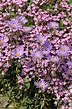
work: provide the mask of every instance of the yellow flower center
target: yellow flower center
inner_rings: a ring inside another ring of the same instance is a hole
[[[54,28],[54,25],[52,23],[52,28]]]
[[[50,62],[54,62],[54,58],[49,59],[52,61]]]
[[[27,32],[30,30],[26,29],[26,33]]]
[[[71,65],[72,67],[72,62]]]
[[[41,37],[40,40],[41,44],[43,40],[42,39]]]
[[[42,53],[43,54],[45,54],[44,50]]]
[[[64,49],[66,48],[61,48],[62,51],[66,50]]]
[[[22,20],[19,20],[19,22],[22,22]]]
[[[3,44],[4,44],[4,40],[1,40],[0,43]]]
[[[15,26],[15,24],[10,25],[14,28]]]
[[[39,86],[41,89],[43,86],[42,82]]]
[[[59,55],[62,57],[62,54]]]
[[[21,55],[18,53],[16,53],[17,58],[19,56]]]
[[[33,56],[37,59],[38,57],[38,55]]]

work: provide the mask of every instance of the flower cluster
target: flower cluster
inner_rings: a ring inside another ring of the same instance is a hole
[[[22,67],[21,72],[16,76],[18,81],[18,84],[23,85],[24,85],[24,83],[23,78],[27,78],[30,81],[35,80],[34,85],[43,92],[46,90],[49,95],[50,93],[55,95],[56,99],[54,103],[57,106],[61,105],[60,106],[59,108],[64,109],[70,109],[69,103],[71,102],[72,86],[71,88],[72,74],[72,18],[71,20],[72,14],[72,5],[67,2],[64,0],[61,1],[60,3],[56,2],[57,3],[50,6],[48,0],[32,0],[31,4],[28,4],[28,7],[26,3],[28,3],[27,0],[1,0],[0,3],[0,11],[1,9],[0,16],[0,69],[2,75],[4,76],[12,64],[11,62],[13,61],[17,61]],[[45,4],[48,4],[48,6],[44,8],[43,7],[47,5]],[[23,88],[21,85],[20,89]]]

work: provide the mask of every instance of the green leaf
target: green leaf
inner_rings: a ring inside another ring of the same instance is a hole
[[[30,83],[28,79],[26,78],[24,78],[25,85],[28,89],[30,87]]]
[[[9,11],[10,15],[13,16],[14,16],[14,14],[10,9]]]
[[[24,59],[26,58],[21,58],[22,61],[26,60]]]
[[[69,0],[69,4],[72,4],[72,0]]]
[[[72,17],[69,17],[69,20],[72,21]]]
[[[50,10],[49,8],[50,12],[51,12],[55,11],[51,8]]]
[[[53,98],[53,100],[56,100],[56,98]]]
[[[21,106],[20,109],[26,109],[26,106],[22,107],[24,106]]]
[[[25,83],[25,85],[28,89],[30,87],[30,83]]]
[[[63,22],[64,21],[60,20],[60,29],[63,29],[64,27]]]
[[[29,80],[26,78],[24,78],[25,84],[27,82],[28,84]]]

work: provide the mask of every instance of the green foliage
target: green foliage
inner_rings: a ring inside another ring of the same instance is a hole
[[[72,21],[72,17],[69,17],[69,20]]]
[[[60,20],[60,26],[59,24],[60,29],[63,29],[64,27],[63,22],[64,21]]]
[[[0,79],[0,85],[1,89],[0,93],[2,93],[5,97],[5,101],[7,98],[7,101],[5,107],[10,107],[12,103],[13,108],[11,109],[34,109],[32,108],[37,109],[49,109],[47,108],[52,109],[56,109],[56,108],[53,103],[54,103],[55,99],[55,96],[48,94],[45,90],[44,92],[40,92],[40,90],[34,86],[34,80],[35,82],[34,78],[32,81],[30,81],[26,78],[24,78],[24,85],[22,89],[19,89],[19,84],[18,86],[17,81],[16,74],[17,76],[16,68],[17,66],[17,69],[20,69],[21,65],[20,67],[19,62],[18,64],[16,60],[15,60],[5,76]],[[51,105],[52,103],[52,107]],[[11,71],[13,72],[10,72]]]
[[[21,61],[24,61],[25,59],[26,58],[21,58]]]
[[[72,4],[72,0],[69,0],[69,4]]]
[[[33,18],[28,16],[28,18],[27,16],[28,22],[24,25],[27,26],[32,27],[34,25],[34,21]]]
[[[28,79],[26,78],[24,78],[25,85],[29,90],[30,86],[30,83]]]
[[[49,9],[50,12],[53,12],[54,6],[55,5],[51,5],[48,1],[45,5],[39,7],[43,10],[43,11]]]
[[[14,12],[11,11],[13,10],[9,10],[9,13],[11,17],[14,17]]]
[[[11,65],[6,73],[0,80],[0,89],[1,87],[0,93],[7,96],[8,98],[8,104],[5,106],[8,107],[13,101],[17,101],[21,98],[19,97],[22,97],[22,93],[21,95],[22,91],[23,90],[18,90],[19,88],[17,81],[17,77],[16,77],[21,71],[22,67],[21,66],[17,61],[18,60],[13,60]]]
[[[24,7],[23,7],[22,11],[26,11],[29,5],[30,6],[32,4],[32,0],[28,0],[26,1],[28,2],[24,3]]]

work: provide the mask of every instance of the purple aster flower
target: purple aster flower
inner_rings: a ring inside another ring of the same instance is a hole
[[[18,22],[24,24],[28,22],[28,20],[24,17],[20,15],[19,14],[16,18]]]
[[[24,53],[24,49],[20,47],[17,48],[16,47],[13,51],[12,49],[12,54],[14,57],[15,58],[21,58],[22,57]]]
[[[65,52],[68,51],[69,51],[69,47],[65,45],[62,45],[61,44],[60,49]]]
[[[58,56],[52,56],[50,59],[51,62],[59,62],[59,60]]]
[[[43,43],[43,47],[45,48],[49,48],[51,51],[52,47],[52,46],[50,42],[46,41]]]
[[[57,55],[62,56],[67,56],[68,55],[70,50],[68,46],[64,45],[61,45],[60,49],[57,51]]]
[[[9,40],[7,36],[0,36],[0,45],[1,47],[5,47],[7,44],[8,40]]]
[[[46,41],[45,41],[42,46],[41,52],[43,56],[44,54],[45,56],[49,55],[50,51],[51,53],[52,46],[50,42]]]
[[[52,54],[52,57],[49,53],[47,56],[47,58],[48,62],[52,62],[55,63],[59,62],[59,57],[57,56],[53,56]]]
[[[41,51],[42,55],[46,55],[45,56],[49,54],[50,52],[50,50],[41,49]]]
[[[68,53],[61,50],[58,50],[57,53],[58,56],[67,56],[68,54]]]
[[[34,85],[38,88],[40,88],[43,92],[48,86],[48,84],[43,80],[39,80],[41,81],[34,82]]]
[[[42,55],[40,51],[34,51],[31,53],[31,57],[32,56],[34,60],[41,59],[42,57]]]
[[[36,38],[37,41],[43,45],[44,43],[47,39],[45,36],[40,35],[39,34]]]
[[[67,64],[69,68],[72,68],[72,61],[68,61]]]
[[[17,31],[21,25],[20,25],[16,19],[10,19],[12,20],[8,21],[8,25],[10,29],[10,30],[15,31]]]
[[[50,28],[56,29],[59,28],[59,24],[55,22],[49,22],[48,25],[49,29]]]
[[[40,50],[42,55],[46,57],[48,57],[50,52],[51,52],[51,46],[47,48],[43,48]]]
[[[26,33],[28,33],[33,29],[30,27],[24,26],[26,27],[23,27],[22,31]]]

